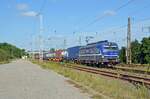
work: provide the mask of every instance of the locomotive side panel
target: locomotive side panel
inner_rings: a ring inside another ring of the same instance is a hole
[[[104,41],[99,41],[101,42],[93,43],[92,43],[80,48],[79,56],[79,60],[83,63],[94,64],[117,64],[118,62],[119,52],[117,44],[112,42]]]

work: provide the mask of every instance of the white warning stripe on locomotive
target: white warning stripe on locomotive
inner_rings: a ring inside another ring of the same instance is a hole
[[[101,54],[86,54],[84,55],[78,55],[81,56],[101,56]],[[102,55],[105,56],[119,56],[117,55]]]
[[[103,55],[106,56],[119,56],[117,55]]]
[[[101,56],[101,54],[86,54],[84,55],[78,55],[81,56]]]

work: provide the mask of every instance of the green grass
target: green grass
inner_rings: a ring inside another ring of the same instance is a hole
[[[93,98],[96,99],[112,98],[113,99],[150,99],[150,91],[146,87],[139,85],[139,87],[136,87],[134,86],[130,83],[119,80],[106,77],[93,74],[80,71],[74,70],[64,67],[62,66],[66,64],[62,64],[51,62],[40,62],[34,61],[33,63],[39,64],[42,68],[49,69],[50,69],[62,75],[71,79],[71,80],[76,82],[84,88],[89,89],[87,90],[92,90],[97,93],[95,94],[93,94]]]

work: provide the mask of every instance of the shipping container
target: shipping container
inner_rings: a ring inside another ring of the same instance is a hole
[[[70,60],[78,60],[79,54],[79,50],[81,46],[74,46],[76,47],[71,47],[67,49],[67,59]]]

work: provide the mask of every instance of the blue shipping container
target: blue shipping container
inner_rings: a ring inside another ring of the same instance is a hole
[[[74,60],[78,59],[79,55],[79,50],[81,46],[74,46],[76,47],[71,47],[67,49],[68,57],[69,60]]]

